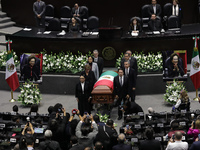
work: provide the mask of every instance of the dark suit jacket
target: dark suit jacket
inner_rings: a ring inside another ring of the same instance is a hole
[[[85,82],[84,89],[84,93],[85,97],[83,97],[83,93],[80,81],[76,86],[75,97],[79,99],[79,100],[83,99],[88,100],[88,99],[90,96],[90,87],[88,83],[89,82]]]
[[[156,4],[156,16],[161,16],[162,10],[161,11],[161,6],[158,4]],[[148,12],[150,16],[153,14],[154,14],[153,6],[152,3],[149,7],[149,11]]]
[[[128,93],[131,93],[133,87],[136,87],[136,74],[134,69],[130,68],[129,70],[128,79],[128,84],[129,82],[128,89]],[[124,75],[125,73],[125,68],[124,70]]]
[[[136,73],[137,76],[138,74],[138,70],[137,61],[135,57],[131,57],[130,62],[130,67],[134,69]],[[121,61],[121,66],[120,66],[124,71],[124,64],[125,60],[123,57]]]
[[[38,150],[46,150],[46,148],[47,146],[52,149],[55,150],[61,150],[59,143],[56,141],[44,140],[46,141],[41,142],[39,145]]]
[[[109,136],[108,137],[104,131],[104,130],[103,126],[99,126],[98,129],[98,133],[96,137],[95,141],[99,141],[103,143],[105,149],[108,150],[112,149],[113,146],[117,144],[117,137],[118,135],[116,130],[110,127],[109,128],[106,124],[105,129],[106,131]],[[109,141],[109,138],[110,137],[110,138],[111,143],[110,144],[106,146],[106,149],[105,147],[105,143],[106,145],[105,141]]]
[[[69,25],[69,32],[79,32],[80,30],[80,26],[77,22],[74,27],[71,22]]]
[[[200,148],[200,141],[195,141],[197,142],[193,142],[193,143],[189,149],[190,150],[199,150]]]
[[[122,144],[118,144],[118,145],[113,146],[112,150],[133,150],[131,146],[131,145]]]
[[[151,20],[148,22],[148,25],[149,31],[161,31],[162,27],[162,24],[160,20],[156,19],[155,21]]]
[[[69,149],[70,150],[84,150],[84,146],[79,144],[78,144],[74,146]]]
[[[86,71],[81,72],[81,75],[85,76],[85,81],[89,83],[90,89],[92,91],[94,84],[96,81],[95,77],[94,72],[90,70],[88,74],[88,77],[85,72]]]
[[[117,95],[121,98],[127,97],[125,96],[130,93],[127,92],[129,92],[128,89],[129,84],[128,81],[128,76],[127,78],[124,74],[123,79],[123,86],[120,85],[119,76],[114,77],[113,86],[113,90],[114,88],[113,93],[115,95]]]
[[[38,6],[38,2],[35,2],[33,5],[33,11],[35,15],[36,16],[40,14],[40,15],[43,19],[45,17],[45,13],[46,7],[45,2],[41,1],[40,2],[40,6]]]
[[[140,150],[161,150],[161,145],[159,141],[157,140],[146,140],[142,142],[141,142],[140,146]]]
[[[179,13],[178,14],[179,20],[180,22],[183,16],[182,13],[182,9],[180,5],[178,3],[179,9]],[[170,7],[168,16],[171,16],[173,14],[172,11],[173,9],[171,8],[175,6],[173,4],[172,7]]]
[[[84,15],[85,13],[80,7],[78,8],[79,10],[78,14],[80,15],[79,18],[82,18]],[[71,13],[73,17],[75,13],[75,8],[73,7]]]
[[[139,112],[143,112],[143,108],[142,110],[141,106],[134,102],[131,102],[131,106],[128,106],[124,113],[124,115],[133,114],[133,113],[137,114]]]
[[[141,25],[139,23],[136,27],[136,30],[140,32],[142,31]],[[129,31],[131,32],[134,31],[134,26],[131,24],[129,27]]]
[[[40,79],[40,70],[38,66],[34,65],[32,68],[32,77],[31,74],[31,68],[29,64],[26,64],[23,69],[22,72],[22,76],[24,76],[24,81],[28,80],[32,81],[34,77],[35,82],[36,81]]]
[[[99,70],[99,77],[102,73],[104,65],[104,61],[102,57],[98,57],[98,59],[96,63],[97,63]]]

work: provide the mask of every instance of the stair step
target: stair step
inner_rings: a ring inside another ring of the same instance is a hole
[[[16,24],[15,22],[9,21],[11,22],[1,23],[0,25],[0,29],[8,27],[10,27]]]
[[[0,36],[0,45],[2,45],[6,46],[6,40],[4,35],[2,36]]]
[[[0,45],[0,51],[5,50],[6,50],[6,46]]]
[[[0,18],[0,23],[5,23],[11,21],[11,18],[9,17],[3,17],[5,18]]]
[[[0,16],[1,18],[6,17],[7,17],[7,14],[4,12],[0,11]]]

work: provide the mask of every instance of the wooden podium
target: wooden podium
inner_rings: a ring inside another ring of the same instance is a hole
[[[91,94],[92,94],[92,103],[95,104],[99,103],[100,104],[110,104],[114,103],[114,97],[112,93],[113,93],[113,90],[107,86],[103,85],[99,86],[96,86],[98,87],[94,88]]]

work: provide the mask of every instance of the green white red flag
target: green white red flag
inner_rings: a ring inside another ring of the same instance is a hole
[[[195,89],[198,89],[200,86],[200,74],[199,59],[198,44],[197,45],[198,41],[199,38],[195,37],[193,38],[195,41],[192,57],[191,64],[190,73],[190,77],[194,85]]]
[[[5,78],[9,86],[12,90],[13,91],[15,91],[19,86],[19,82],[17,74],[16,69],[14,62],[13,56],[11,51],[8,51],[7,55],[6,70],[6,74]]]

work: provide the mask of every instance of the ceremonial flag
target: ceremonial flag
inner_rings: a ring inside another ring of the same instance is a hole
[[[197,42],[198,38],[196,36],[195,38],[195,43],[194,47],[193,52],[191,63],[190,74],[190,78],[191,78],[194,85],[195,89],[198,89],[200,86],[200,74],[199,59],[198,45]]]
[[[8,51],[7,55],[6,70],[6,76],[5,78],[8,84],[12,90],[13,91],[15,91],[19,86],[19,82],[17,74],[16,69],[14,62],[13,56],[11,51]]]
[[[118,75],[116,72],[112,71],[107,71],[103,73],[102,73],[100,77],[96,83],[95,82],[94,88],[96,88],[96,87],[101,85],[105,85],[112,89],[113,89],[113,85],[114,77]]]

